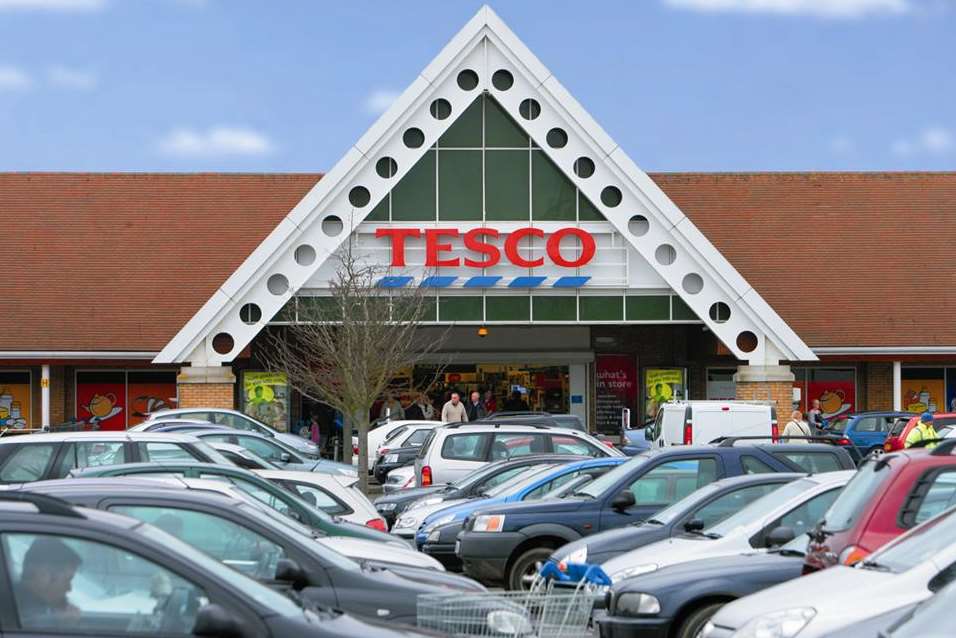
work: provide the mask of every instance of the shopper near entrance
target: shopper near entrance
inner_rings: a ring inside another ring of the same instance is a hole
[[[452,392],[450,399],[444,405],[442,409],[441,420],[446,423],[465,422],[469,420],[466,408],[460,401],[460,396],[458,392]]]
[[[782,434],[783,442],[788,442],[790,436],[807,437],[812,437],[811,427],[802,420],[802,413],[798,410],[794,410],[791,415],[791,419],[786,425]]]
[[[529,410],[528,405],[523,398],[521,392],[516,390],[511,394],[510,398],[505,401],[504,406],[505,411],[516,412],[524,412]]]
[[[471,393],[469,402],[466,409],[467,409],[468,421],[475,421],[483,419],[483,418],[488,415],[480,394],[477,390]]]
[[[409,420],[433,420],[435,411],[429,400],[423,393],[418,393],[414,402],[405,411],[405,418]]]
[[[487,414],[491,414],[497,411],[497,402],[493,392],[491,389],[487,389],[484,394],[484,404],[485,410]]]
[[[404,410],[400,402],[393,395],[389,394],[382,406],[379,416],[379,418],[387,418],[390,420],[403,420],[405,416]]]
[[[812,429],[819,430],[823,429],[824,425],[823,413],[822,413],[820,401],[819,399],[813,399],[810,410],[807,413],[807,420]]]
[[[932,414],[928,411],[921,414],[919,421],[906,438],[904,445],[905,448],[909,448],[919,443],[926,442],[922,445],[928,448],[935,447],[936,443],[939,439],[938,435],[933,424],[934,418]]]

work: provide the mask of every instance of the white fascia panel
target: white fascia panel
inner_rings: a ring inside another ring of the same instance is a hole
[[[202,341],[214,324],[217,315],[221,312],[222,308],[230,304],[231,299],[218,288],[210,298],[153,360],[153,363],[177,363],[183,361],[183,355],[192,352],[196,344]],[[198,365],[203,365],[203,363],[192,362]]]
[[[541,88],[549,94],[556,104],[560,105],[568,118],[575,122],[595,146],[600,149],[602,159],[612,153],[617,147],[616,143],[563,86],[552,74],[544,83]]]

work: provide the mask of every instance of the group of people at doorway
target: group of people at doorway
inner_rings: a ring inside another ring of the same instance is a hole
[[[782,441],[787,442],[792,438],[803,439],[815,437],[825,432],[823,419],[819,400],[813,400],[813,406],[807,415],[808,419],[804,422],[802,411],[794,410],[791,414],[791,418],[785,426],[781,434]],[[908,433],[904,443],[904,448],[910,448],[916,446],[930,448],[935,447],[940,439],[939,433],[935,430],[933,413],[926,411],[921,414],[915,427]]]
[[[483,393],[476,389],[471,391],[466,401],[462,399],[462,392],[452,389],[438,411],[429,398],[423,392],[417,395],[414,402],[407,407],[403,407],[400,401],[391,394],[387,397],[379,412],[379,419],[400,420],[434,420],[437,413],[440,421],[449,423],[479,420],[498,410],[498,402],[492,390],[488,389]],[[509,411],[526,411],[530,408],[520,392],[516,391],[504,402],[504,410]]]

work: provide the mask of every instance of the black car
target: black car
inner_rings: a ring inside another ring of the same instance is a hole
[[[386,480],[388,473],[397,468],[413,463],[420,449],[420,445],[416,445],[389,449],[385,454],[379,455],[374,464],[372,472],[376,480],[382,485]]]
[[[758,498],[803,475],[802,473],[770,473],[748,474],[719,480],[694,492],[643,522],[591,535],[564,545],[548,559],[559,564],[566,562],[600,564],[621,554],[679,534],[705,529],[738,511]]]
[[[568,455],[542,454],[540,455],[528,455],[492,463],[481,467],[452,483],[402,490],[396,493],[377,498],[374,502],[376,509],[385,519],[390,528],[407,508],[417,501],[427,500],[428,504],[435,504],[447,501],[471,498],[481,494],[516,475],[524,469],[533,465],[565,461],[581,460],[587,457]]]
[[[353,638],[360,636],[424,636],[413,629],[404,630],[358,619],[328,608],[301,606],[292,598],[240,574],[163,531],[134,518],[78,507],[49,495],[18,491],[0,493],[0,545],[3,549],[0,568],[0,626],[5,637],[47,636],[72,637],[214,636]],[[294,565],[280,561],[280,572],[294,573]]]
[[[485,588],[462,576],[412,567],[361,565],[337,553],[315,540],[309,529],[292,521],[273,516],[256,505],[210,492],[178,488],[172,484],[146,479],[86,479],[32,483],[24,489],[56,497],[73,504],[132,517],[160,528],[244,575],[264,583],[295,588],[303,600],[323,606],[340,608],[351,614],[382,620],[415,624],[417,595],[452,591],[483,592]]]

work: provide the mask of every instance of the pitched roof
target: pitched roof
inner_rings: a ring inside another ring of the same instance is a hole
[[[6,257],[0,294],[5,312],[0,313],[0,350],[159,351],[319,179],[321,174],[104,174],[0,173],[0,218]],[[758,173],[736,174],[668,173],[651,177],[795,331],[811,346],[956,345],[956,255],[956,173]]]

